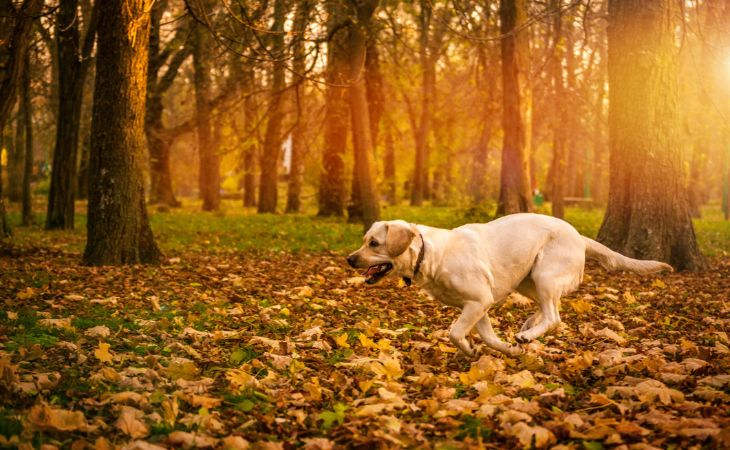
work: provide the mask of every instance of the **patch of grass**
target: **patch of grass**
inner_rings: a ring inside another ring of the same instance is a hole
[[[481,419],[470,415],[466,415],[462,417],[463,422],[459,427],[458,431],[455,436],[456,439],[462,440],[468,437],[475,439],[480,438],[484,441],[488,441],[491,437],[493,431],[483,423]]]
[[[3,410],[0,413],[0,435],[4,436],[8,438],[14,435],[19,435],[23,432],[23,427],[21,422],[18,418]]]

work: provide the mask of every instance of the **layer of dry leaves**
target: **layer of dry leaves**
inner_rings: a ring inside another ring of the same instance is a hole
[[[335,447],[504,448],[690,448],[730,446],[730,353],[727,333],[730,326],[730,259],[714,260],[714,269],[702,274],[670,274],[659,278],[607,273],[589,267],[582,289],[563,301],[563,324],[556,332],[528,345],[526,354],[516,360],[482,349],[474,361],[458,356],[445,334],[456,312],[393,280],[369,288],[345,266],[341,257],[322,255],[179,255],[160,267],[90,268],[78,266],[78,256],[36,249],[9,251],[0,260],[0,446],[147,449],[185,447],[330,449]],[[495,327],[510,341],[534,305],[517,296],[493,313]],[[57,337],[38,343],[28,336],[40,334]],[[28,314],[37,316],[33,331],[26,329]]]

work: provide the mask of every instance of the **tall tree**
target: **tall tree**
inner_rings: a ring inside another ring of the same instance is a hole
[[[168,6],[169,1],[160,1],[155,3],[151,15],[151,26],[148,58],[147,101],[146,106],[145,125],[150,161],[150,202],[163,204],[173,207],[181,206],[176,197],[173,187],[170,158],[170,154],[174,139],[185,130],[180,129],[180,133],[173,132],[165,128],[163,121],[163,97],[173,84],[182,64],[186,61],[191,53],[191,47],[181,43],[189,33],[189,29],[183,20],[171,41],[162,49],[160,32],[162,17]],[[165,71],[161,73],[163,67],[167,67]]]
[[[77,165],[81,116],[81,109],[83,101],[84,83],[90,62],[90,57],[94,44],[95,30],[98,19],[98,1],[95,2],[83,42],[80,37],[80,17],[78,13],[78,0],[61,0],[57,14],[56,37],[57,42],[59,95],[55,146],[53,157],[50,188],[47,207],[46,229],[74,229],[74,203],[77,178]]]
[[[365,81],[364,70],[366,54],[368,29],[371,25],[372,17],[378,4],[378,0],[350,0],[353,15],[355,19],[350,27],[348,37],[348,52],[349,80],[348,97],[351,117],[354,158],[356,162],[359,195],[362,206],[362,222],[366,230],[380,217],[380,212],[377,191],[373,175],[373,143],[370,124],[370,116]]]
[[[318,216],[342,216],[344,212],[345,190],[345,161],[344,161],[348,127],[349,114],[346,85],[348,76],[347,71],[347,64],[348,50],[347,43],[348,31],[346,25],[348,18],[345,2],[331,0],[327,2],[328,13],[327,36],[327,58],[326,79],[328,83],[326,90],[324,136],[324,147],[322,155],[322,171],[319,182],[319,203]]]
[[[207,211],[214,211],[219,209],[220,203],[220,157],[218,149],[214,147],[211,122],[212,82],[212,72],[213,66],[212,55],[213,41],[207,18],[209,2],[195,2],[200,8],[192,12],[199,22],[194,24],[192,35],[195,99],[197,139],[200,165],[199,170],[199,188],[203,203],[202,210]]]
[[[496,215],[503,215],[531,211],[532,207],[530,187],[529,150],[531,99],[529,83],[528,58],[527,9],[526,0],[501,0],[500,7],[501,31],[503,37],[501,41],[503,97],[503,143],[499,201]]]
[[[268,117],[260,164],[260,173],[258,213],[275,213],[278,199],[278,168],[282,138],[282,128],[283,112],[282,107],[285,84],[284,25],[286,18],[286,5],[285,0],[275,0],[271,30],[271,47],[269,53],[273,59],[270,85],[271,89],[268,110]]]
[[[420,206],[428,193],[429,171],[429,136],[431,132],[433,117],[433,111],[436,77],[436,64],[440,55],[444,36],[447,29],[449,9],[444,7],[436,21],[436,26],[432,26],[433,16],[433,2],[429,0],[419,0],[419,6],[418,27],[419,31],[419,60],[422,72],[421,95],[421,108],[415,135],[416,146],[411,197],[411,205]]]
[[[610,185],[608,207],[597,238],[604,244],[630,257],[665,261],[680,269],[697,269],[703,267],[704,262],[698,248],[689,212],[682,151],[678,134],[678,111],[677,50],[675,43],[677,4],[672,0],[629,0],[609,2],[608,55],[610,167]]]
[[[153,0],[105,0],[99,2],[98,48],[96,62],[96,78],[93,103],[90,166],[90,182],[86,247],[84,253],[84,263],[91,265],[155,263],[162,258],[149,225],[145,202],[143,179],[143,169],[145,152],[144,125],[147,71],[147,55],[151,7]]]
[[[24,0],[18,7],[14,6],[14,2],[1,2],[2,13],[0,17],[0,32],[0,57],[4,62],[3,69],[0,73],[0,129],[4,129],[13,108],[24,68],[24,55],[31,41],[30,36],[32,29],[33,21],[43,7],[44,0]]]
[[[258,149],[257,142],[254,136],[256,124],[256,107],[255,100],[253,95],[247,95],[244,101],[243,110],[245,134],[248,138],[244,144],[242,151],[243,185],[243,207],[253,207],[257,206],[256,190],[256,165],[258,153]],[[254,72],[250,66],[245,66],[242,71],[242,83],[251,93],[256,89],[256,80]]]
[[[27,227],[33,222],[31,180],[34,157],[34,152],[33,131],[31,86],[30,63],[30,49],[26,50],[24,66],[27,68],[23,71],[21,91],[21,101],[23,105],[23,117],[21,118],[24,123],[25,135],[25,142],[22,187],[22,224]]]
[[[301,193],[303,177],[303,162],[305,148],[306,126],[305,112],[306,104],[306,93],[304,87],[304,75],[306,71],[305,34],[308,23],[311,6],[310,2],[306,0],[297,3],[294,24],[294,40],[292,44],[292,66],[295,86],[292,90],[297,116],[296,123],[292,131],[291,164],[287,189],[287,202],[285,211],[288,213],[297,212],[301,209]]]
[[[563,42],[561,0],[551,0],[550,7],[553,12],[552,40],[553,38],[550,67],[553,89],[553,100],[554,110],[552,115],[553,157],[551,168],[552,175],[551,180],[552,216],[563,219],[565,212],[564,198],[565,194],[565,175],[567,166],[566,153],[566,119],[565,90],[563,72],[563,55],[565,51],[565,43]]]

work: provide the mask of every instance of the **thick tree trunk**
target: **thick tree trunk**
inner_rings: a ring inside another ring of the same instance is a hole
[[[565,89],[563,75],[563,58],[564,50],[562,46],[562,17],[560,0],[552,0],[551,7],[555,12],[553,18],[553,44],[551,62],[551,75],[553,86],[553,101],[554,109],[552,117],[553,149],[553,158],[551,164],[552,175],[551,179],[552,215],[563,220],[565,214],[564,198],[565,194],[565,177],[567,165],[565,150],[567,125],[566,120]]]
[[[346,17],[344,2],[330,2],[330,17],[328,23],[329,38],[327,50],[327,72],[326,107],[324,131],[324,146],[322,158],[322,172],[319,185],[319,205],[318,216],[342,216],[344,212],[345,194],[345,164],[344,160],[347,137],[349,114],[347,99],[347,90],[344,86],[347,82],[347,37],[348,31],[346,27],[341,26]]]
[[[680,269],[699,269],[705,264],[698,248],[688,208],[686,177],[683,171],[683,157],[678,134],[678,112],[677,49],[674,44],[677,6],[672,0],[635,0],[609,3],[608,65],[609,89],[610,186],[608,206],[598,237],[604,244],[630,257],[665,261]]]
[[[8,222],[7,217],[5,206],[5,202],[3,190],[3,185],[4,183],[2,174],[2,170],[0,170],[0,240],[7,237],[11,236],[12,232]],[[0,128],[0,148],[4,147],[6,135],[3,128]]]
[[[220,203],[220,157],[218,153],[218,149],[213,147],[212,130],[210,121],[212,92],[212,81],[211,77],[212,63],[211,57],[212,41],[209,30],[200,24],[195,24],[193,32],[193,59],[195,94],[197,139],[199,156],[199,185],[200,195],[203,201],[202,210],[207,211],[214,211],[219,209]]]
[[[243,110],[244,118],[243,117],[245,134],[249,138],[243,145],[242,155],[243,185],[243,207],[257,207],[256,184],[256,164],[258,152],[256,141],[254,137],[256,124],[256,107],[253,95],[248,95],[244,100]],[[257,84],[253,72],[250,67],[244,67],[242,74],[242,82],[248,92],[254,92],[257,88]]]
[[[18,86],[24,69],[24,55],[31,41],[30,36],[32,29],[33,21],[43,7],[44,0],[23,0],[19,9],[14,11],[14,17],[3,17],[2,24],[4,29],[0,31],[0,38],[6,43],[0,56],[4,62],[3,69],[0,73],[0,130],[5,128],[16,100]]]
[[[276,57],[272,67],[271,89],[268,112],[269,113],[260,164],[260,172],[258,213],[275,213],[278,200],[278,168],[282,137],[282,122],[283,118],[282,105],[285,83],[284,60],[284,40],[283,29],[286,16],[286,6],[283,0],[275,0],[274,7],[274,17],[271,30],[271,54]]]
[[[396,173],[396,159],[395,146],[393,140],[393,126],[391,122],[386,121],[385,128],[385,134],[384,171],[385,193],[386,198],[391,205],[395,205],[398,203]]]
[[[50,188],[47,208],[46,229],[74,229],[74,203],[77,178],[77,159],[84,78],[85,71],[82,67],[78,20],[77,16],[78,0],[61,0],[57,17],[57,40],[59,75],[59,84],[58,121],[56,129],[56,139],[53,157]]]
[[[379,55],[377,45],[377,38],[372,29],[368,30],[366,49],[364,79],[365,77],[366,93],[370,124],[370,130],[373,152],[377,146],[377,142],[380,122],[383,111],[383,94],[382,90],[383,80],[380,71]],[[348,206],[348,222],[352,223],[361,222],[363,218],[362,203],[360,191],[361,180],[359,180],[359,176],[363,171],[358,165],[358,161],[354,160],[353,173],[351,188],[351,195],[350,202]]]
[[[435,82],[435,61],[429,52],[430,44],[429,34],[433,7],[431,2],[427,0],[420,0],[419,31],[419,57],[422,69],[421,110],[415,142],[416,146],[414,157],[414,168],[411,198],[411,206],[418,206],[422,205],[426,192],[429,178],[428,173],[428,139],[431,123],[431,109],[433,86]]]
[[[363,69],[366,56],[367,31],[373,14],[379,0],[371,0],[363,2],[357,2],[351,0],[352,6],[358,21],[350,27],[348,39],[350,84],[348,95],[351,115],[354,157],[358,171],[357,175],[360,200],[362,207],[362,222],[366,231],[375,221],[379,220],[380,214],[377,191],[372,172],[373,166],[373,143],[371,134],[370,119]]]
[[[161,256],[149,225],[145,202],[142,170],[145,159],[144,126],[149,28],[150,11],[152,0],[103,0],[99,5],[98,43],[91,137],[90,180],[87,232],[87,243],[84,254],[84,263],[90,265],[157,263]]]
[[[500,0],[501,33],[505,36],[501,41],[503,97],[503,127],[504,131],[500,183],[500,191],[497,215],[503,215],[532,211],[532,204],[530,188],[529,149],[528,141],[530,134],[529,126],[531,102],[527,67],[528,47],[526,0]]]
[[[182,204],[177,200],[173,188],[170,159],[172,146],[177,136],[170,133],[165,128],[163,122],[163,96],[172,85],[181,66],[191,53],[188,45],[172,53],[171,48],[178,40],[178,35],[187,31],[187,27],[181,27],[171,41],[163,51],[160,47],[160,30],[162,17],[167,7],[168,1],[155,2],[151,15],[151,26],[148,56],[147,97],[145,121],[145,129],[150,160],[150,203],[157,203],[173,207],[178,207]],[[160,70],[164,65],[168,66],[164,74],[160,77]]]
[[[304,74],[306,70],[305,60],[304,35],[309,18],[309,11],[311,7],[309,1],[298,2],[295,18],[294,29],[297,34],[292,45],[293,60],[292,64],[296,85],[293,90],[294,101],[297,112],[297,122],[292,132],[291,167],[288,179],[286,213],[298,213],[302,205],[300,199],[302,186],[303,172],[303,161],[305,146],[305,137],[306,121],[304,112],[306,111],[306,93],[304,87],[304,79],[300,75]]]
[[[15,123],[15,130],[14,145],[8,149],[13,151],[8,154],[7,168],[8,176],[8,181],[7,196],[9,201],[16,203],[21,201],[22,197],[22,176],[24,156],[24,152],[26,147],[25,140],[25,123],[24,119],[25,113],[25,105],[22,101],[22,85],[18,93],[19,101]],[[21,86],[22,84],[22,74],[21,76]]]
[[[23,104],[23,115],[22,119],[24,123],[25,133],[25,144],[22,185],[22,222],[23,226],[27,226],[31,225],[33,221],[32,202],[31,181],[34,157],[33,146],[32,106],[31,91],[30,62],[30,52],[26,51],[24,64],[26,68],[23,72],[21,94],[21,100]]]

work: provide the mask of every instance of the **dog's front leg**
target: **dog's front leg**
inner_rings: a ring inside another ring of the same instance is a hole
[[[462,308],[461,315],[453,323],[449,332],[449,337],[452,343],[462,352],[468,356],[473,356],[474,353],[466,337],[478,322],[484,315],[488,309],[488,305],[475,301],[467,301]]]

